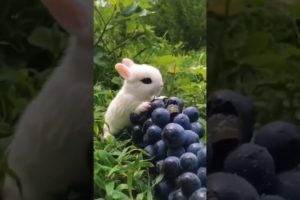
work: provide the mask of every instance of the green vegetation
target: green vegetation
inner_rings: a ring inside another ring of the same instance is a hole
[[[193,105],[199,107],[201,114],[201,122],[205,127],[206,109],[206,53],[205,42],[206,35],[205,22],[205,1],[191,0],[177,0],[175,4],[173,1],[123,0],[95,1],[94,24],[95,35],[94,62],[94,125],[95,136],[94,143],[94,156],[95,198],[114,199],[153,199],[153,185],[159,181],[160,177],[154,180],[149,174],[148,170],[151,164],[148,160],[143,159],[145,152],[132,145],[128,129],[114,140],[104,142],[100,138],[101,130],[104,122],[103,117],[108,105],[122,85],[123,80],[114,69],[114,65],[126,57],[133,59],[137,63],[145,63],[155,66],[160,69],[165,83],[164,96],[177,96],[184,100],[186,106]]]
[[[208,91],[219,89],[219,85],[237,90],[254,99],[257,111],[257,126],[261,125],[276,119],[284,119],[293,121],[299,124],[300,120],[300,108],[299,99],[300,95],[299,91],[300,87],[299,79],[300,73],[299,63],[300,57],[300,41],[299,26],[300,4],[295,1],[279,1],[257,0],[253,1],[249,0],[214,1],[209,5],[208,26],[208,67],[210,76],[214,77],[208,85]]]
[[[0,123],[0,187],[1,189],[5,167],[4,153],[7,146],[14,131],[14,127],[25,107],[28,103],[37,93],[57,63],[58,59],[61,55],[66,43],[67,36],[65,32],[59,28],[58,24],[54,20],[39,0],[30,0],[25,2],[14,0],[5,0],[1,2],[0,11],[0,23],[1,27],[0,36]]]

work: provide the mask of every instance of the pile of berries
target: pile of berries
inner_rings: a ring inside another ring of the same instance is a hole
[[[207,177],[206,172],[206,145],[202,140],[204,133],[203,127],[199,122],[199,110],[195,107],[188,107],[184,108],[184,101],[176,97],[171,97],[166,99],[154,99],[151,103],[151,108],[146,112],[138,114],[132,113],[130,117],[132,125],[132,135],[135,145],[144,148],[149,155],[155,167],[150,170],[153,174],[157,176],[162,173],[164,177],[161,182],[156,185],[155,190],[155,197],[158,199],[174,199],[206,200],[206,181]]]
[[[300,141],[300,133],[299,129],[295,124],[285,121],[274,121],[262,126],[254,132],[253,127],[254,123],[253,106],[250,100],[246,97],[229,90],[220,90],[212,94],[208,100],[208,132],[207,130],[209,154],[212,154],[208,164],[208,176],[207,193],[208,199],[230,200],[235,199],[270,200],[299,200],[300,198]]]

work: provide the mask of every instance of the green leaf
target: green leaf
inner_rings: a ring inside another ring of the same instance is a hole
[[[106,192],[108,196],[112,196],[114,192],[115,182],[112,181],[112,182],[107,183],[105,187]]]
[[[141,1],[140,1],[139,5],[144,9],[148,9],[152,7],[152,4],[149,2],[151,1],[143,0]]]
[[[133,4],[133,0],[122,0],[122,4],[126,7],[127,7],[132,4]]]
[[[163,66],[168,66],[168,65],[176,63],[176,58],[174,56],[170,55],[165,55],[163,56],[157,57],[154,62],[158,65]]]
[[[153,198],[152,191],[150,187],[147,187],[147,200],[153,200]]]
[[[133,178],[131,173],[130,172],[127,176],[127,180],[128,190],[131,197],[132,195],[132,191],[133,187],[132,186]]]
[[[129,189],[128,188],[128,185],[126,184],[121,184],[119,185],[118,185],[116,189],[120,191],[125,190]]]
[[[139,193],[136,198],[136,200],[143,200],[144,198],[144,193]]]
[[[55,46],[54,44],[58,42],[53,40],[53,34],[51,29],[46,27],[36,27],[32,32],[28,38],[28,42],[33,45],[50,51],[53,52],[55,51]]]
[[[125,16],[129,16],[132,15],[137,12],[141,11],[141,9],[137,3],[134,3],[121,10],[121,15]]]
[[[127,33],[132,33],[136,31],[137,27],[137,25],[135,21],[131,20],[132,21],[129,21],[126,23],[127,27]]]
[[[93,61],[96,65],[103,66],[106,64],[105,59],[104,61],[104,56],[105,56],[103,52],[99,51],[95,54],[97,55],[95,55],[94,54]]]
[[[108,174],[108,176],[110,176],[117,171],[121,170],[123,167],[124,166],[117,165],[111,169]]]
[[[113,198],[119,200],[131,200],[131,198],[129,197],[124,193],[120,191],[115,190],[112,195]]]
[[[123,79],[120,77],[116,77],[116,76],[112,78],[111,82],[120,86],[123,84]]]
[[[297,3],[293,3],[293,4],[286,5],[287,10],[296,18],[299,18],[300,16],[300,5],[297,1]]]
[[[154,183],[153,182],[153,187],[162,181],[162,180],[164,176],[165,175],[161,174],[160,175],[156,177]]]
[[[277,68],[278,69],[279,69],[284,66],[287,66],[287,61],[283,58],[281,57],[277,54],[273,52],[269,51],[261,54],[251,55],[246,56],[240,59],[239,64],[242,65],[249,65],[259,67],[263,67],[273,69],[273,70]]]

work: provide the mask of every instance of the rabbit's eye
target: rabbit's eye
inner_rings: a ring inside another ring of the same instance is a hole
[[[152,82],[151,78],[143,78],[141,81],[142,83],[147,84],[151,84]]]

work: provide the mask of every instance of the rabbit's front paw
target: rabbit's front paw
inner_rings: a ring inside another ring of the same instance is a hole
[[[110,132],[108,127],[105,123],[104,125],[103,128],[103,139],[110,140],[112,137],[113,139],[113,136]]]
[[[108,139],[112,137],[114,137],[108,132],[104,132],[103,137],[104,139]]]
[[[168,98],[167,96],[158,96],[160,97],[156,97],[156,99],[159,99],[164,100]]]
[[[146,101],[142,103],[135,109],[135,111],[134,112],[138,114],[142,113],[143,112],[147,112],[151,107],[151,103],[147,101]]]

